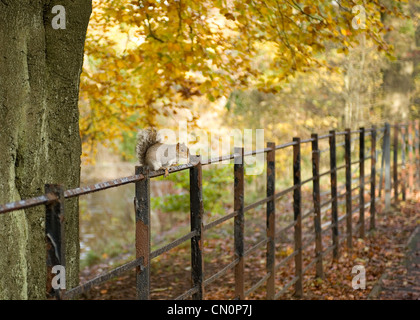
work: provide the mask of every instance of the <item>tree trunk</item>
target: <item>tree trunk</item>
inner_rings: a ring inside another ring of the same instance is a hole
[[[78,102],[79,80],[82,67],[84,43],[92,5],[89,0],[0,0],[0,200],[1,204],[43,194],[45,183],[61,183],[67,188],[78,187],[80,180],[80,163],[81,147],[78,120]],[[0,216],[0,299],[44,299],[46,294],[45,233],[45,210],[42,206],[28,210],[10,213]],[[79,259],[78,214],[78,200],[66,201],[66,265],[67,289],[75,286],[78,281]],[[52,20],[57,14],[52,14],[52,8],[56,5],[64,5],[66,17],[66,29],[53,29]]]
[[[402,27],[407,28],[408,23],[407,20],[399,19],[382,14],[382,21],[392,24],[395,29],[386,35],[385,39],[393,44],[395,48],[395,53],[396,61],[389,61],[383,72],[383,78],[384,100],[386,108],[386,117],[391,118],[395,121],[406,121],[410,113],[410,105],[412,104],[415,86],[415,61],[411,58],[411,53],[416,47],[415,35],[410,32],[399,32]],[[404,6],[404,12],[412,17],[414,22],[416,18],[415,12],[418,0],[413,0]],[[383,4],[389,6],[391,2],[387,1]]]
[[[384,72],[383,82],[385,97],[385,102],[388,107],[388,117],[392,117],[396,121],[407,121],[409,114],[409,108],[412,100],[412,96],[414,89],[414,78],[413,80],[414,65],[413,61],[407,60],[406,61],[400,60],[401,61],[389,62],[389,67]]]

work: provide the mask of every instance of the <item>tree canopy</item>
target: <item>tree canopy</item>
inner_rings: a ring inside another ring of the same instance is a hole
[[[260,91],[276,93],[296,73],[307,72],[318,67],[328,68],[333,73],[341,66],[330,65],[322,54],[327,44],[342,54],[348,54],[350,48],[358,44],[361,38],[373,43],[379,51],[391,55],[393,49],[384,39],[384,35],[393,28],[383,22],[383,14],[404,17],[401,7],[406,0],[398,0],[386,3],[378,0],[369,1],[277,0],[260,1],[256,0],[194,1],[190,0],[152,1],[107,0],[94,2],[94,8],[87,36],[85,53],[87,57],[81,82],[81,134],[85,152],[94,148],[96,142],[121,138],[124,131],[132,131],[140,125],[156,125],[160,117],[174,117],[181,112],[193,124],[198,117],[190,110],[188,102],[192,97],[205,96],[211,101],[230,95],[234,90],[246,88],[251,85]],[[268,59],[256,59],[263,45],[270,48]]]

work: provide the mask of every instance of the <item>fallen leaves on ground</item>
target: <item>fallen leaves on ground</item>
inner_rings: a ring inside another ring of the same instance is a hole
[[[366,235],[365,239],[353,238],[353,250],[348,249],[344,241],[340,249],[340,255],[338,261],[333,261],[331,253],[324,257],[324,279],[315,278],[315,267],[310,268],[304,276],[303,287],[304,292],[303,299],[318,299],[335,300],[339,299],[364,300],[369,298],[390,299],[408,299],[417,297],[406,288],[419,288],[418,277],[407,277],[407,270],[404,266],[407,240],[420,221],[420,193],[416,194],[413,201],[400,202],[390,213],[385,213],[379,205],[376,221],[376,229]],[[152,262],[151,287],[151,299],[172,299],[191,288],[190,250],[188,246],[181,246],[170,251]],[[136,299],[136,280],[134,271],[128,273],[94,288],[81,299]],[[226,235],[207,240],[205,250],[205,280],[231,262],[233,239],[228,239],[233,235]],[[245,291],[266,275],[265,256],[265,247],[245,258]],[[206,286],[205,299],[234,299],[235,279],[233,269]],[[294,278],[294,261],[290,258],[290,262],[279,268],[276,273],[276,292]],[[366,288],[355,290],[352,286],[352,280],[355,275],[351,271],[355,265],[365,266]],[[377,297],[368,296],[386,270],[387,277],[381,280],[384,287],[399,286],[407,290],[386,290]],[[293,243],[282,243],[276,255],[277,262],[283,259],[292,252]],[[247,299],[266,299],[265,284],[248,295]],[[314,259],[313,245],[304,250],[303,268]],[[294,295],[294,286],[292,285],[279,299],[297,299]],[[95,277],[95,267],[83,272],[82,283],[85,279]],[[323,238],[324,250],[330,243],[330,235],[326,233]],[[210,255],[216,251],[217,255]]]

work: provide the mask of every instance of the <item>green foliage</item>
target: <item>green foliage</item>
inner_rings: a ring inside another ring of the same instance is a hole
[[[85,259],[80,260],[81,268],[82,269],[87,266],[91,266],[96,264],[100,262],[101,258],[99,254],[98,254],[94,251],[88,251]]]
[[[120,144],[119,145],[120,152],[124,161],[135,161],[136,157],[135,151],[136,141],[136,135],[132,132],[123,132],[122,135],[122,140]]]
[[[404,22],[399,29],[399,32],[403,34],[408,34],[414,36],[416,28],[415,30],[414,20],[406,20]]]

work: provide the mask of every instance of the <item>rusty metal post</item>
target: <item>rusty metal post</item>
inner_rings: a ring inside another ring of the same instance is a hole
[[[320,179],[319,175],[320,165],[320,158],[319,143],[318,134],[312,134],[311,137],[313,139],[312,144],[312,161],[313,183],[313,192],[314,214],[315,243],[315,258],[317,259],[316,266],[316,277],[323,279],[324,278],[323,265],[322,252],[323,254],[322,236],[321,217],[321,210],[320,203],[321,205],[320,190]]]
[[[405,201],[406,199],[406,192],[407,180],[406,182],[407,177],[406,158],[406,147],[407,149],[406,142],[406,127],[405,125],[401,125],[402,147],[401,145],[402,152],[401,150],[402,164],[401,176],[402,174],[401,181],[401,186],[402,200]]]
[[[381,146],[381,163],[379,179],[379,184],[378,197],[381,198],[382,196],[383,185],[384,177],[385,156],[385,145],[386,141],[385,134],[386,126],[384,126],[384,133]]]
[[[413,123],[411,120],[408,125],[408,161],[409,165],[408,166],[408,190],[409,196],[412,196],[413,192],[414,182],[414,168],[413,147]]]
[[[415,124],[415,141],[416,167],[416,173],[417,177],[416,184],[417,187],[416,188],[417,191],[420,190],[420,145],[420,137],[419,133],[420,127],[420,121],[416,119]]]
[[[267,197],[272,197],[272,199],[267,202],[266,215],[266,225],[267,235],[268,243],[267,241],[266,262],[266,270],[270,275],[267,281],[267,299],[270,300],[274,299],[275,293],[275,197],[274,199],[275,191],[275,143],[271,142],[268,142],[266,147],[272,149],[267,152]]]
[[[385,123],[384,142],[384,146],[383,153],[385,160],[385,212],[389,212],[391,208],[391,175],[390,170],[391,172],[390,163],[390,135],[391,127],[389,123]]]
[[[394,140],[393,145],[394,149],[393,156],[393,177],[394,197],[394,201],[396,205],[398,202],[398,132],[399,128],[398,124],[395,124],[394,129]]]
[[[235,155],[234,162],[234,209],[237,213],[234,219],[234,247],[235,257],[239,260],[235,267],[235,297],[242,300],[245,298],[244,279],[244,148],[234,148]]]
[[[347,243],[347,247],[351,249],[352,247],[352,190],[352,184],[351,180],[352,176],[351,171],[351,129],[347,128],[345,136],[345,159],[346,169],[345,173],[346,201],[346,221]]]
[[[364,200],[365,182],[365,130],[364,128],[360,128],[360,139],[359,158],[360,164],[359,162],[360,174],[359,178],[360,184],[360,189],[359,187],[360,192],[359,197],[359,215],[360,233],[360,238],[364,238],[365,236],[365,227],[364,210],[365,204]]]
[[[190,217],[191,231],[195,231],[196,235],[191,238],[191,268],[192,286],[198,288],[198,292],[194,293],[192,297],[195,300],[202,300],[204,296],[204,282],[203,277],[204,273],[203,250],[203,241],[202,237],[203,233],[203,216],[204,212],[202,192],[202,170],[201,157],[198,156],[196,165],[190,168]]]
[[[333,259],[338,260],[339,256],[339,246],[338,223],[338,210],[337,187],[337,172],[336,149],[336,134],[334,130],[329,131],[330,137],[329,136],[330,154],[330,169],[331,197],[332,201],[331,205],[332,229],[332,241],[334,246],[333,253]]]
[[[47,291],[47,296],[54,296],[58,299],[62,299],[65,291],[60,289],[55,290],[52,286],[52,281],[55,275],[52,271],[53,266],[66,266],[65,247],[65,230],[64,189],[62,185],[54,184],[45,184],[45,193],[52,193],[56,195],[58,199],[55,201],[46,205],[45,227],[47,259],[46,263],[47,265],[47,281],[46,285]]]
[[[140,266],[136,267],[136,283],[137,299],[142,300],[150,300],[150,179],[147,171],[144,167],[136,166],[135,171],[135,175],[143,174],[145,178],[135,183],[135,197],[134,201],[135,205],[135,222],[136,220],[135,237],[136,257],[137,259],[141,258],[143,269]]]
[[[301,201],[302,203],[301,194],[301,150],[300,152],[301,145],[300,143],[301,139],[295,136],[292,141],[296,143],[293,146],[293,176],[294,184],[295,188],[293,194],[294,222],[295,221],[294,233],[295,251],[297,253],[295,257],[295,275],[298,279],[295,284],[295,291],[294,295],[297,297],[302,297],[303,295],[302,253],[302,210]]]
[[[375,229],[376,221],[375,222],[376,214],[376,128],[374,125],[371,132],[371,189],[370,196],[371,194],[370,217],[370,230],[371,230]]]

